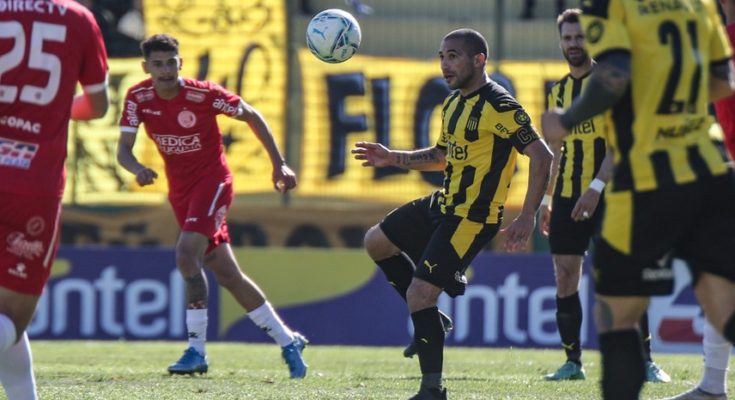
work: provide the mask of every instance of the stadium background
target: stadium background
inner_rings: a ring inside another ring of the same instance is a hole
[[[184,75],[214,81],[239,94],[265,115],[283,152],[299,177],[299,188],[285,196],[273,193],[267,156],[245,124],[224,118],[220,122],[237,195],[228,219],[238,257],[245,270],[261,285],[289,324],[303,331],[316,343],[395,345],[407,342],[411,327],[403,306],[361,249],[362,233],[396,205],[430,192],[441,182],[441,174],[363,168],[348,156],[351,144],[359,140],[379,141],[394,148],[426,147],[434,143],[440,116],[438,107],[447,93],[435,55],[442,36],[454,28],[471,27],[483,33],[490,43],[489,73],[514,94],[536,122],[544,108],[546,89],[568,71],[559,51],[552,1],[539,1],[535,19],[520,19],[522,1],[363,0],[373,11],[371,15],[359,14],[342,0],[150,0],[142,2],[88,2],[102,25],[110,52],[110,94],[113,105],[104,120],[72,124],[60,256],[29,333],[37,338],[174,339],[184,338],[182,284],[175,270],[172,247],[179,232],[165,198],[166,179],[143,189],[114,161],[119,119],[126,88],[145,78],[133,41],[114,31],[115,16],[124,14],[120,4],[141,8],[146,35],[168,31],[180,40]],[[463,299],[442,298],[442,308],[454,317],[458,327],[449,339],[451,344],[473,346],[554,347],[558,342],[554,320],[554,280],[545,240],[537,235],[525,255],[504,255],[494,242],[471,267],[471,289]],[[364,34],[359,54],[344,64],[329,65],[315,59],[304,46],[304,30],[312,14],[326,8],[344,8],[356,15]],[[654,301],[651,324],[656,350],[697,351],[701,335],[701,315],[682,279],[674,295]],[[266,341],[227,295],[211,285],[210,339]],[[506,206],[506,221],[512,220],[522,204],[526,186],[527,162],[521,157]],[[142,136],[135,148],[143,164],[164,171],[153,143]],[[597,345],[590,317],[582,330],[586,347]],[[591,282],[586,274],[582,290],[585,307],[591,306]],[[678,263],[677,274],[686,275],[684,266]]]

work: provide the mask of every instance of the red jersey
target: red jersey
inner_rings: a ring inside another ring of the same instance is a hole
[[[77,82],[81,83],[85,91],[91,93],[106,90],[107,68],[106,53],[102,36],[91,12],[73,0],[29,0],[25,1],[3,1],[0,13],[0,98],[0,191],[30,195],[59,196],[63,194],[65,178],[64,163],[67,152],[67,136],[72,102]]]
[[[718,119],[724,134],[724,141],[731,158],[735,161],[735,95],[734,95],[719,101],[715,102],[715,108]],[[726,28],[731,45],[735,45],[735,24],[729,24]],[[732,59],[735,61],[735,54]]]
[[[164,161],[169,188],[169,197],[175,197],[183,194],[202,178],[222,181],[231,175],[225,158],[221,132],[216,121],[216,115],[223,114],[236,117],[241,98],[218,85],[211,82],[180,78],[181,90],[175,98],[168,100],[161,99],[157,94],[150,79],[140,82],[129,89],[126,96],[124,109],[120,122],[121,132],[136,133],[140,124],[144,122],[146,133],[156,144],[158,150]]]

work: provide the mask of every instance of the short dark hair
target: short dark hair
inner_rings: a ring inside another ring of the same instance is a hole
[[[148,59],[151,53],[155,51],[161,51],[168,52],[172,51],[178,54],[178,50],[179,44],[177,39],[170,35],[166,34],[155,34],[141,43],[140,47],[145,59]]]
[[[486,39],[478,32],[472,29],[466,28],[462,28],[453,31],[447,34],[442,40],[454,39],[458,39],[463,41],[466,50],[473,56],[477,54],[484,54],[487,60],[488,54],[488,45]]]
[[[582,13],[582,10],[577,8],[571,8],[564,11],[558,16],[556,21],[559,33],[561,36],[561,30],[564,23],[580,23],[579,17]]]

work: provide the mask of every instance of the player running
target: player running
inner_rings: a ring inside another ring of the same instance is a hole
[[[216,115],[223,114],[247,123],[264,146],[273,165],[272,181],[275,189],[284,192],[296,187],[296,176],[285,162],[262,115],[238,96],[213,83],[178,77],[182,62],[178,50],[178,41],[172,36],[158,33],[140,44],[144,56],[143,69],[151,77],[131,87],[127,92],[123,114],[120,122],[121,132],[118,148],[118,163],[135,175],[137,183],[142,186],[152,184],[157,177],[157,173],[139,162],[132,153],[139,125],[143,122],[147,134],[155,143],[164,162],[169,188],[169,199],[181,231],[176,247],[177,266],[185,281],[187,305],[186,318],[189,346],[179,360],[167,369],[172,374],[203,373],[209,371],[205,348],[207,324],[208,283],[202,268],[206,265],[213,273],[218,283],[230,292],[255,324],[265,331],[282,349],[282,357],[288,365],[291,378],[304,378],[308,367],[302,358],[302,352],[308,342],[302,335],[289,329],[281,320],[258,286],[242,272],[229,244],[226,216],[233,198],[232,175],[226,163],[221,132],[216,121]]]

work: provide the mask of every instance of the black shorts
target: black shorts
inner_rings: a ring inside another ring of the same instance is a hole
[[[449,295],[453,297],[464,294],[467,281],[464,274],[470,263],[479,252],[498,232],[500,224],[485,224],[471,221],[465,218],[454,216],[448,216],[442,213],[436,200],[438,191],[431,195],[410,202],[394,210],[380,223],[380,227],[389,240],[409,256],[416,266],[414,276],[442,288]]]
[[[591,217],[585,220],[577,222],[572,219],[571,214],[578,200],[578,197],[566,198],[559,196],[554,196],[552,203],[552,207],[549,230],[549,242],[551,253],[555,255],[585,255],[596,227],[598,227],[601,220],[602,212],[602,200]]]
[[[651,191],[638,193],[627,191],[606,193],[606,204],[601,230],[595,238],[594,263],[597,293],[612,296],[642,296],[671,294],[673,287],[673,273],[670,260],[675,257],[686,260],[695,282],[701,272],[707,272],[735,282],[735,177],[729,174],[706,178],[691,184],[673,186]]]

